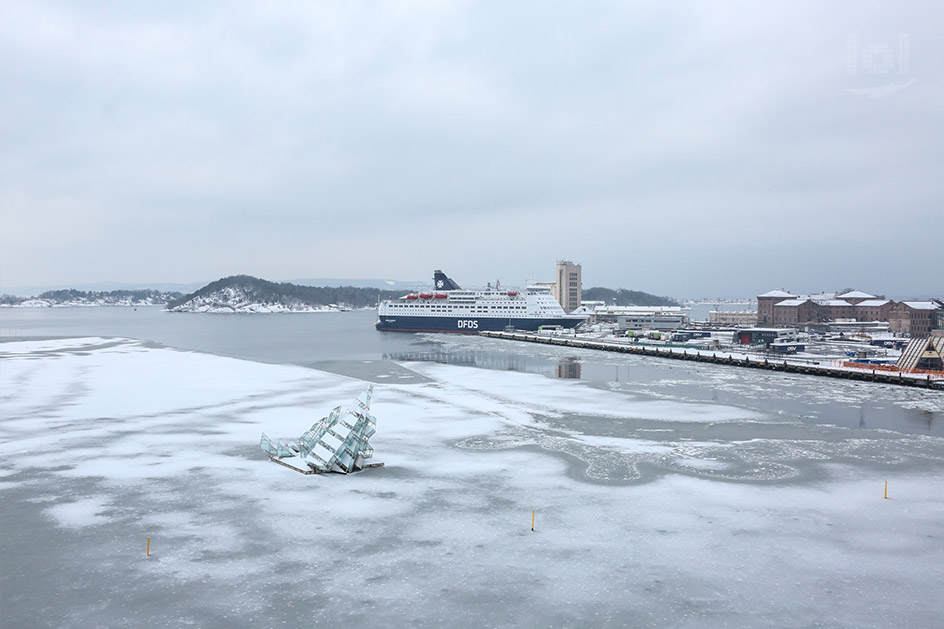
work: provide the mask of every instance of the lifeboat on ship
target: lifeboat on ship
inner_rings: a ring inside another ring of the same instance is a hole
[[[510,297],[514,297],[518,295],[518,292],[516,291],[508,291],[506,294]]]
[[[418,296],[415,294],[408,294],[405,299],[412,300],[418,299]]]
[[[437,299],[444,299],[448,297],[448,295],[443,293],[437,293],[433,296]]]
[[[419,296],[420,298],[425,299],[429,299],[433,297],[433,294],[431,293],[420,293]]]

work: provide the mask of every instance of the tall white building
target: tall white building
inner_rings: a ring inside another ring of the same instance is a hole
[[[569,313],[581,306],[582,292],[582,271],[580,265],[568,260],[558,260],[557,265],[557,271],[553,294],[561,305],[564,311]]]

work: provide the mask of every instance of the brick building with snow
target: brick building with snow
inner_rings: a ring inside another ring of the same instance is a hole
[[[838,295],[827,293],[815,295],[794,295],[782,289],[771,291],[757,296],[757,326],[790,326],[841,321],[888,322],[890,329],[894,332],[915,337],[927,337],[933,329],[944,329],[944,302],[937,300],[897,302],[854,290]]]

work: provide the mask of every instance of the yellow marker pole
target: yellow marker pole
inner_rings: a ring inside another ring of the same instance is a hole
[[[884,498],[887,499],[887,486],[888,484],[886,480],[885,483],[885,487]]]
[[[532,515],[532,525],[531,530],[534,531],[534,526],[535,516],[536,510],[533,510]]]
[[[149,551],[150,539],[148,536],[147,541],[147,556],[149,556]]]

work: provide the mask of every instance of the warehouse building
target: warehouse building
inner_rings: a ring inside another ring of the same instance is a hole
[[[890,329],[895,333],[908,335],[914,338],[928,337],[931,331],[938,321],[937,313],[942,309],[942,303],[933,301],[902,301],[892,306],[889,311],[889,319]]]
[[[944,329],[944,302],[937,300],[896,302],[859,291],[849,291],[839,295],[827,293],[798,296],[783,290],[774,290],[758,296],[757,325],[790,326],[831,322],[889,322],[892,332],[918,337],[926,337],[933,329]]]
[[[709,311],[708,322],[713,325],[734,326],[752,326],[757,325],[757,314],[752,311]]]
[[[593,309],[593,316],[596,321],[617,323],[618,328],[622,330],[675,330],[688,324],[689,320],[688,316],[683,312],[681,307],[652,307],[630,306],[599,305]]]
[[[894,303],[893,301],[886,299],[870,299],[858,302],[854,306],[855,318],[859,321],[888,321],[889,312]]]

